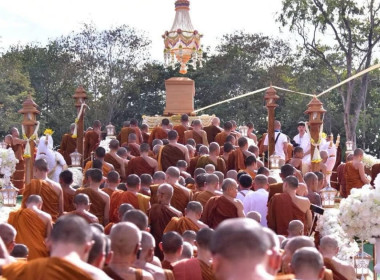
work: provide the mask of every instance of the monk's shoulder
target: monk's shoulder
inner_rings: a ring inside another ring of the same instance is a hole
[[[38,209],[35,209],[34,211],[38,216],[45,224],[50,223],[52,222],[52,218],[50,214],[45,212]]]
[[[98,190],[97,192],[102,198],[105,202],[110,201],[110,196],[105,192],[101,190]]]

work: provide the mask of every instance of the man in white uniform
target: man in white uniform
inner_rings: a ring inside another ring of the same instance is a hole
[[[288,140],[286,135],[281,132],[281,124],[278,120],[274,121],[274,128],[275,132],[274,136],[275,140],[275,148],[274,155],[277,155],[281,157],[280,166],[280,167],[285,164],[285,161],[287,157],[287,148]],[[264,143],[264,151],[268,150],[268,134],[265,138]]]
[[[311,149],[310,136],[307,132],[306,134],[306,129],[305,122],[299,122],[297,127],[299,134],[298,134],[292,139],[301,147],[302,147],[304,152],[303,163],[309,165],[311,164]]]

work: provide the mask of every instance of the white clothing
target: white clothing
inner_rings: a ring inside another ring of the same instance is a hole
[[[310,138],[309,134],[305,132],[303,136],[301,138],[299,133],[292,139],[301,147],[302,147],[304,154],[305,154],[311,150],[311,145]],[[303,156],[303,162],[307,164],[310,164],[311,162],[311,156],[310,154]]]
[[[242,202],[244,203],[245,198],[249,193],[253,193],[253,191],[251,190],[242,190],[238,192],[237,195],[236,199],[238,199]]]
[[[267,217],[268,207],[267,207],[269,192],[264,189],[258,189],[257,191],[250,193],[246,196],[243,204],[244,206],[244,211],[246,215],[249,212],[254,211],[259,212],[261,215],[261,225],[267,227]]]
[[[275,144],[275,148],[274,155],[277,155],[281,157],[281,159],[285,160],[284,143],[287,143],[288,141],[287,136],[284,134],[280,132],[275,132],[274,137],[274,139],[276,139],[279,133],[281,133],[280,134]],[[267,146],[268,146],[268,136],[267,134],[264,140],[264,145]]]

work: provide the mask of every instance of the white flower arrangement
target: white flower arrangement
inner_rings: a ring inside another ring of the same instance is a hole
[[[6,149],[0,148],[0,174],[4,175],[4,177],[8,177],[10,178],[16,170],[16,165],[19,161],[18,160],[15,156],[14,151],[11,149]]]
[[[99,146],[104,148],[107,154],[110,151],[109,146],[109,144],[112,139],[113,138],[109,138],[107,137],[106,139],[101,141],[99,145]]]
[[[373,244],[376,242],[375,238],[380,236],[380,176],[378,175],[374,182],[375,188],[373,189],[370,185],[366,185],[359,189],[352,189],[349,196],[341,201],[340,206],[339,220],[344,230],[350,238],[356,237],[362,240],[366,240]]]
[[[364,154],[362,160],[365,166],[366,167],[370,169],[371,169],[374,164],[380,163],[380,160],[375,157],[368,154]]]
[[[353,239],[349,237],[338,222],[337,223],[340,212],[338,209],[330,208],[325,210],[323,215],[319,216],[317,225],[316,230],[320,233],[322,237],[328,235],[333,237],[338,241],[339,251],[337,257],[341,260],[348,262],[359,252],[359,247],[357,243]]]
[[[81,169],[79,168],[73,167],[69,167],[71,168],[67,168],[73,173],[73,181],[72,185],[81,187],[82,186],[83,178],[83,174]]]

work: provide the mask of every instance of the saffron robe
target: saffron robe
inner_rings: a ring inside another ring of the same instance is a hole
[[[127,147],[129,150],[131,155],[135,157],[141,156],[140,155],[140,148],[138,144],[133,143],[129,143],[127,146]]]
[[[30,195],[37,195],[41,196],[42,200],[43,200],[42,211],[46,212],[52,216],[53,221],[57,220],[59,213],[59,197],[52,187],[47,181],[38,179],[32,179],[30,183],[25,187],[23,194],[22,204],[22,208],[26,208],[26,201]]]
[[[157,197],[157,193],[159,185],[158,184],[154,184],[150,186],[151,197],[150,200],[151,205],[158,203]]]
[[[226,174],[226,165],[224,160],[220,157],[217,158],[217,162],[215,165],[215,162],[210,159],[208,155],[204,155],[199,158],[196,165],[196,168],[205,168],[206,165],[211,164],[215,166],[215,170],[218,171],[223,172],[221,173]]]
[[[183,213],[184,213],[185,207],[186,209],[188,203],[192,198],[192,194],[190,193],[185,192],[181,187],[176,185],[172,185],[173,189],[174,189],[173,194],[172,200],[171,201],[171,205],[175,208]]]
[[[105,267],[103,270],[108,276],[115,280],[123,280],[126,279],[121,277],[109,267]],[[143,280],[143,273],[141,269],[135,269],[135,279],[138,280]]]
[[[28,262],[17,262],[3,267],[2,276],[9,280],[31,280],[29,279],[38,280],[64,280],[71,279],[90,280],[94,279],[90,275],[78,267],[64,259],[55,257],[51,257],[49,258],[42,258],[38,259]]]
[[[103,188],[101,190],[109,195],[110,198],[115,190],[113,190],[107,187]]]
[[[119,162],[109,153],[106,153],[104,159],[104,161],[113,165],[114,166],[114,170],[117,171],[120,175],[121,173],[121,166]],[[106,176],[105,173],[104,175]],[[102,168],[103,170],[103,167]]]
[[[270,184],[269,186],[268,203],[274,195],[278,193],[283,193],[283,183],[273,183],[275,184]]]
[[[188,132],[188,128],[182,125],[177,125],[173,127],[173,130],[177,131],[178,135],[178,143],[185,144],[185,140],[184,135],[187,130]]]
[[[150,228],[150,232],[156,240],[156,244],[160,244],[165,228],[170,221],[173,217],[180,217],[179,213],[178,213],[174,211],[169,206],[160,204],[153,204],[151,208],[148,212],[149,222]],[[155,254],[158,256],[162,256],[162,253],[158,247],[157,245],[155,249]]]
[[[162,147],[161,147],[158,158],[158,163],[161,168],[162,171],[166,172],[167,169],[171,166],[176,166],[177,162],[180,160],[185,160],[185,156],[183,152],[178,148],[172,145],[169,144]]]
[[[47,257],[49,256],[47,247],[45,246],[46,230],[46,226],[37,213],[32,210],[27,208],[16,211],[9,214],[8,223],[14,227],[17,232],[16,239],[16,243],[24,244],[29,248],[29,253],[28,260],[32,260],[38,258]]]
[[[86,162],[90,160],[91,153],[97,148],[100,142],[100,137],[98,133],[94,131],[89,131],[85,133],[84,146],[84,155],[83,160]]]
[[[109,216],[111,222],[119,222],[118,212],[120,205],[124,203],[128,203],[132,205],[135,209],[138,209],[146,213],[149,207],[150,197],[137,193],[137,195],[131,192],[127,191],[114,191],[111,197],[110,202],[110,212]]]
[[[299,220],[305,225],[306,223],[306,213],[301,211],[296,204],[293,203],[292,199],[288,193],[280,193],[282,194],[277,194],[272,197],[268,204],[268,213],[267,217],[268,227],[272,229],[275,233],[279,235],[283,235],[287,236],[288,234],[287,230],[289,225],[289,222],[293,220]],[[307,234],[307,227],[305,226],[305,234]]]
[[[229,155],[227,163],[227,170],[231,170],[233,169],[237,171],[241,170],[246,168],[245,163],[246,156],[240,148],[235,149],[237,150],[232,151]]]
[[[98,218],[99,222],[99,223],[103,225],[104,221],[104,212],[106,204],[106,203],[97,191],[93,189],[86,187],[88,188],[79,188],[76,192],[76,194],[81,193],[87,194],[89,196],[90,200],[91,203],[89,212],[93,214]]]
[[[324,264],[326,268],[332,271],[333,275],[333,280],[347,280],[347,278],[337,271],[332,260],[328,258],[324,258]]]
[[[345,163],[344,173],[345,171],[346,186],[346,190],[347,196],[351,194],[350,193],[351,189],[356,188],[361,188],[364,184],[361,180],[360,174],[358,169],[355,169],[355,168],[352,161]]]
[[[216,279],[212,271],[211,267],[202,261],[195,258],[191,258],[193,259],[186,259],[176,262],[173,266],[173,270],[174,276],[176,280],[212,280]]]
[[[202,128],[206,132],[207,136],[208,143],[211,143],[215,141],[215,138],[217,134],[221,132],[220,128],[216,126],[212,125]],[[223,144],[224,146],[224,143]]]
[[[150,135],[148,133],[144,132],[142,132],[143,143],[148,143],[149,141],[149,137]]]
[[[104,234],[109,235],[113,226],[114,225],[116,224],[112,222],[108,223],[104,228]]]
[[[227,219],[234,218],[238,218],[238,214],[237,207],[233,203],[223,196],[216,196],[209,199],[205,206],[202,214],[201,221],[207,224],[211,228],[215,229],[221,222]]]
[[[120,146],[121,146],[129,142],[128,141],[129,134],[133,133],[136,134],[137,139],[136,140],[137,144],[141,144],[143,140],[141,130],[137,127],[123,127],[120,132],[118,136],[117,137],[118,142],[119,140]]]
[[[347,197],[346,186],[345,172],[344,171],[345,167],[345,163],[341,163],[337,168],[337,179],[339,186],[341,196],[345,198]]]
[[[126,172],[126,176],[130,175],[131,174],[135,174],[139,176],[140,176],[143,174],[149,174],[153,176],[154,172],[155,172],[155,168],[150,166],[146,160],[143,157],[139,156],[130,160],[127,166]]]
[[[200,191],[202,192],[198,192],[193,195],[193,200],[201,203],[204,208],[206,204],[211,197],[215,196],[215,194],[211,192],[207,191]]]
[[[102,170],[103,176],[107,176],[109,172],[113,170],[112,168],[105,164],[102,165]],[[84,175],[88,169],[92,168],[92,161],[88,161],[85,166],[83,172]]]
[[[167,132],[161,127],[155,127],[150,134],[148,143],[149,143],[150,146],[152,146],[152,143],[154,139],[166,139],[167,137]]]
[[[63,189],[63,195],[64,211],[66,212],[70,212],[74,210],[75,208],[73,204],[74,195],[64,191]]]
[[[192,177],[194,176],[194,172],[196,168],[197,163],[200,157],[201,156],[196,156],[192,158],[191,157],[190,162],[188,166],[187,171]]]
[[[24,146],[21,144],[13,144],[13,137],[11,147],[15,154],[16,160],[17,158],[19,162],[17,163],[15,167],[15,171],[12,176],[12,182],[14,186],[20,190],[20,195],[25,187],[24,182],[25,184],[25,163],[23,155],[24,153]]]
[[[68,166],[72,165],[71,164],[71,159],[70,154],[74,152],[76,148],[76,138],[72,138],[72,134],[70,133],[68,133],[63,135],[60,146],[59,151],[61,153],[65,160]]]
[[[197,145],[200,144],[208,146],[207,137],[207,135],[204,131],[204,135],[200,134],[197,132],[193,130],[189,130],[184,133],[184,141],[187,142],[187,140],[191,138],[195,141]]]
[[[198,232],[200,228],[198,228],[200,227],[196,224],[190,219],[186,217],[182,217],[178,218],[179,217],[173,217],[169,223],[167,225],[164,230],[164,233],[171,231],[175,231],[179,233],[181,235],[187,230],[192,230],[196,232]]]
[[[230,135],[228,134],[224,131],[223,131],[219,133],[215,136],[215,142],[217,142],[221,148],[222,146],[223,148],[225,141],[226,143],[226,138]]]

